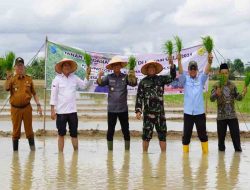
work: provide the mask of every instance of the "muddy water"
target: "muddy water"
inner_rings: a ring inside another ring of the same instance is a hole
[[[93,139],[89,138],[81,138],[79,142],[80,144],[78,153],[73,151],[70,143],[70,139],[66,138],[64,153],[58,155],[57,148],[57,138],[37,138],[36,141],[37,148],[36,152],[30,152],[25,138],[20,140],[20,149],[18,153],[13,153],[11,149],[11,139],[2,137],[0,140],[0,189],[102,189],[206,189],[249,189],[250,167],[250,160],[249,141],[242,141],[243,153],[234,153],[231,141],[226,142],[227,149],[225,153],[218,153],[217,148],[217,142],[214,140],[209,141],[209,145],[210,151],[208,155],[202,155],[199,141],[192,141],[189,155],[182,155],[181,142],[178,140],[167,140],[168,147],[166,154],[161,154],[156,138],[151,141],[148,154],[143,154],[141,150],[141,139],[132,139],[130,152],[125,152],[123,141],[119,138],[114,141],[114,152],[108,152],[106,148],[106,140],[102,138]]]

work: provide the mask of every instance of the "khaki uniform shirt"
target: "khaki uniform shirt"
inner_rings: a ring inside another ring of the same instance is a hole
[[[11,79],[6,80],[5,86],[5,90],[10,91],[10,104],[13,106],[20,107],[24,107],[29,104],[32,97],[32,96],[36,95],[36,93],[34,87],[33,82],[31,77],[27,75],[16,75],[10,78]]]

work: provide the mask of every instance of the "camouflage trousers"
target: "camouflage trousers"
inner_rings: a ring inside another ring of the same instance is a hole
[[[150,141],[152,138],[153,132],[154,126],[157,132],[159,141],[166,141],[166,137],[167,129],[166,122],[165,113],[153,113],[144,112],[143,115],[143,130],[142,139],[145,141]]]

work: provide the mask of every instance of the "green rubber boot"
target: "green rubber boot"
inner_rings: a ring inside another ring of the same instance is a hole
[[[125,140],[125,150],[130,150],[130,141]]]
[[[113,141],[107,141],[108,150],[112,151],[113,149]]]

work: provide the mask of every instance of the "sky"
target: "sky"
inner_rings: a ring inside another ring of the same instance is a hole
[[[141,0],[43,0],[8,0],[0,0],[0,56],[2,56],[8,51],[14,51],[17,56],[21,56],[28,62],[36,53],[44,43],[46,36],[51,41],[82,49],[88,51],[111,52],[129,55],[135,53],[163,53],[163,44],[168,40],[173,40],[173,37],[177,35],[182,39],[184,48],[201,44],[201,37],[209,35],[213,38],[216,51],[220,52],[221,56],[217,53],[218,61],[214,59],[215,66],[225,59],[229,59],[233,60],[239,57],[245,64],[250,61],[250,0]],[[40,56],[44,56],[41,52]]]

